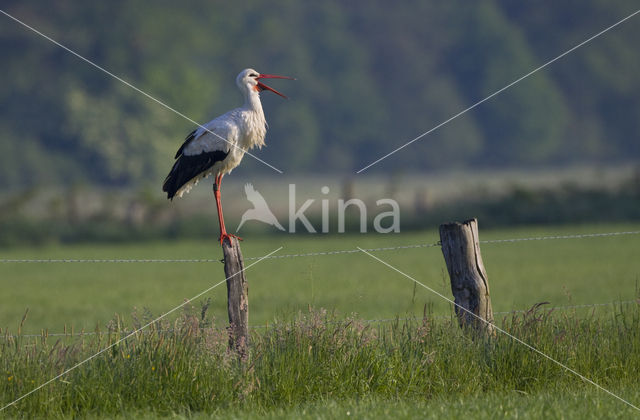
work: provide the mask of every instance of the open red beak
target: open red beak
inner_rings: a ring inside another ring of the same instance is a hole
[[[274,89],[266,85],[259,81],[258,80],[257,87],[258,87],[260,91],[267,90],[268,90],[286,99],[288,99],[288,97]],[[291,77],[285,76],[273,75],[265,74],[261,74],[255,79],[260,80],[258,79],[270,78],[285,79],[294,80],[296,79]]]

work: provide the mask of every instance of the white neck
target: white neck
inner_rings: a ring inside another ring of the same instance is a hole
[[[245,95],[245,99],[244,108],[250,110],[257,112],[261,114],[263,113],[262,107],[260,99],[259,92],[252,89],[248,89]]]
[[[260,99],[259,92],[252,89],[245,90],[245,103],[241,109],[245,111],[242,124],[246,127],[246,134],[243,147],[250,148],[255,146],[262,147],[264,144],[264,140],[266,132],[266,121]]]

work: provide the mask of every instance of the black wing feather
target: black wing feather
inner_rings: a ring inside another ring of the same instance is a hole
[[[184,142],[178,150],[174,158],[174,159],[178,159],[178,157],[182,154],[184,149],[189,143],[195,139],[195,134],[197,130],[198,129],[195,129],[186,137]]]
[[[185,145],[190,141],[188,136],[188,139],[178,152],[176,156],[177,159],[165,180],[163,186],[163,191],[167,192],[167,197],[172,200],[178,190],[188,182],[213,166],[216,162],[224,160],[227,156],[229,152],[220,151],[206,152],[196,155],[183,155],[182,151]]]

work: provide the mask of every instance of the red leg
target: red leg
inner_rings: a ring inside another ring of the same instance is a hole
[[[222,246],[225,238],[229,240],[229,243],[231,243],[231,237],[234,237],[241,241],[243,239],[233,234],[228,234],[225,226],[222,208],[221,201],[221,182],[223,175],[221,174],[216,176],[214,183],[213,189],[216,202],[217,209],[220,229],[220,242]]]

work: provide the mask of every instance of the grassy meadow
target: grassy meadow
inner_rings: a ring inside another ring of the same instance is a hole
[[[90,331],[104,326],[116,313],[126,320],[134,309],[160,315],[224,279],[223,264],[216,262],[204,263],[0,263],[0,283],[4,298],[0,310],[0,327],[15,332],[27,308],[28,312],[22,333],[40,333],[44,328],[52,333],[69,329]],[[494,312],[505,312],[528,308],[539,302],[550,302],[551,306],[577,305],[634,299],[640,272],[640,260],[636,257],[640,244],[640,234],[611,237],[484,244],[481,249],[489,278]],[[353,314],[365,319],[384,319],[422,314],[425,303],[435,315],[447,316],[451,314],[451,305],[364,254],[354,253],[265,260],[247,269],[250,299],[250,324],[263,325],[275,319],[286,319],[310,306],[327,308],[345,316]],[[213,241],[152,242],[139,244],[54,246],[0,250],[0,257],[6,259],[120,259],[218,259],[222,257],[220,247]],[[277,255],[408,245],[437,243],[439,237],[435,230],[394,235],[292,236],[287,235],[248,237],[241,243],[247,266],[253,262],[249,258],[262,256],[282,246]],[[439,247],[376,251],[377,256],[446,296],[451,296],[445,264]],[[492,230],[480,230],[480,239],[485,240],[582,233],[640,230],[640,225],[602,225]],[[212,298],[210,313],[219,321],[226,321],[226,286],[222,284],[201,299]]]
[[[450,321],[427,318],[372,325],[355,318],[339,319],[323,310],[308,310],[289,321],[272,323],[266,330],[252,332],[250,353],[241,359],[227,350],[227,333],[212,327],[211,320],[197,309],[184,312],[173,322],[159,322],[126,341],[116,344],[124,325],[115,322],[109,335],[83,336],[71,344],[55,338],[5,337],[0,344],[0,367],[3,373],[0,388],[4,404],[21,396],[99,350],[109,350],[5,410],[1,415],[31,418],[111,416],[156,418],[162,416],[236,418],[329,418],[353,416],[357,418],[402,417],[456,418],[473,412],[475,418],[517,417],[622,418],[637,414],[634,408],[595,388],[504,335],[473,340]],[[551,311],[542,309],[511,316],[500,323],[504,329],[618,394],[623,399],[637,403],[640,365],[640,309],[637,305],[616,308],[614,318],[557,316]]]
[[[456,418],[466,413],[478,418],[561,416],[569,418],[631,416],[635,410],[502,335],[490,340],[470,340],[451,319],[451,305],[362,253],[267,259],[248,268],[252,348],[244,361],[227,352],[225,284],[115,347],[0,413],[12,417],[161,417],[278,418],[395,417]],[[637,373],[640,369],[640,308],[635,304],[616,304],[586,308],[564,307],[636,299],[640,267],[637,256],[640,234],[623,236],[481,244],[497,321],[506,330],[637,405],[640,400]],[[117,340],[122,333],[153,319],[224,279],[221,263],[0,263],[0,281],[4,297],[0,312],[0,370],[0,394],[4,405]],[[2,259],[165,259],[219,259],[222,253],[214,241],[181,241],[110,245],[81,245],[2,249]],[[437,243],[435,230],[394,235],[296,236],[247,237],[242,245],[246,266],[282,245],[277,255]],[[377,256],[448,297],[451,293],[441,251],[438,246],[373,252]],[[480,230],[480,240],[639,230],[639,224],[618,224],[488,230]],[[98,329],[104,334],[67,337],[26,335]],[[507,314],[502,312],[526,309],[539,302],[550,302],[533,312]],[[203,319],[202,303],[210,301]],[[371,319],[392,321],[371,323]]]

